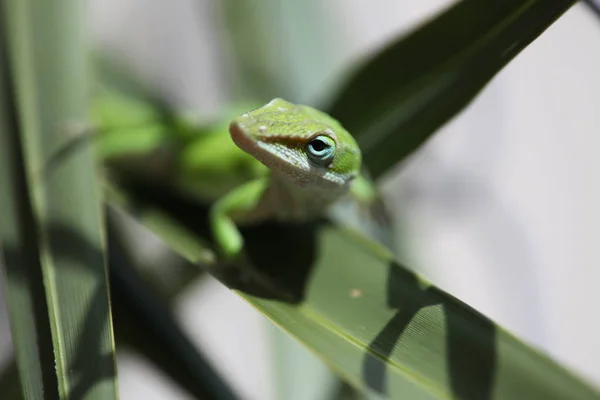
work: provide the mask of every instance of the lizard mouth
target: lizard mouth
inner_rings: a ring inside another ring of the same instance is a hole
[[[244,151],[254,155],[252,149],[256,147],[256,144],[254,139],[244,132],[240,125],[233,121],[230,125],[229,129],[232,139],[237,146]]]
[[[268,143],[264,142],[245,131],[242,126],[235,122],[232,122],[229,128],[231,137],[235,144],[242,150],[256,158],[256,159],[269,168],[283,167],[287,160],[284,159],[270,148]]]
[[[285,175],[292,181],[301,186],[308,186],[312,185],[325,186],[339,186],[343,183],[331,178],[327,168],[311,164],[306,158],[302,156],[294,146],[289,146],[290,138],[284,138],[285,140],[277,140],[278,138],[272,136],[269,140],[264,140],[245,131],[243,127],[236,122],[232,122],[229,128],[232,139],[239,148],[251,155],[268,168],[274,173]],[[287,144],[281,142],[287,142]]]
[[[229,130],[233,141],[240,149],[246,152],[268,167],[278,169],[285,168],[286,164],[298,164],[292,152],[286,151],[286,147],[282,144],[278,143],[276,137],[271,137],[271,140],[263,140],[260,136],[255,136],[249,133],[237,122],[231,122]],[[295,167],[301,167],[299,164]]]

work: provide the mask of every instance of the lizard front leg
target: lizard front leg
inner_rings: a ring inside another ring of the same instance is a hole
[[[210,213],[210,221],[212,233],[220,256],[227,260],[234,260],[242,255],[244,245],[242,236],[235,222],[235,217],[252,218],[252,214],[257,208],[258,203],[267,187],[267,178],[259,178],[242,185],[233,190],[213,204]]]
[[[261,216],[257,214],[259,204],[264,193],[268,186],[268,178],[264,177],[251,181],[235,189],[219,200],[213,205],[210,211],[210,222],[213,235],[221,259],[227,266],[234,267],[241,266],[236,279],[243,284],[261,288],[258,293],[268,293],[284,300],[292,301],[296,298],[278,285],[277,281],[261,272],[246,257],[244,249],[244,241],[236,223],[236,218],[248,218],[258,222]],[[216,270],[217,276],[224,271]]]

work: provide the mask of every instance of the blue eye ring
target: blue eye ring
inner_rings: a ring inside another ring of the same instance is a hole
[[[334,140],[330,137],[326,135],[318,135],[313,138],[307,143],[306,147],[306,151],[308,156],[311,161],[318,165],[323,166],[329,164],[333,158],[335,154],[336,144]]]

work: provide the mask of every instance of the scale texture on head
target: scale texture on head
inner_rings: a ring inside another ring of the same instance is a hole
[[[274,174],[278,174],[301,186],[332,187],[346,187],[359,173],[361,162],[361,153],[355,140],[336,120],[326,114],[308,106],[292,104],[282,99],[277,98],[260,108],[242,115],[235,119],[230,126],[230,132],[233,140],[242,150],[252,155],[271,170]]]

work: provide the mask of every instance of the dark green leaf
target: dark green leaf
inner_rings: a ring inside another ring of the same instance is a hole
[[[365,161],[374,177],[379,177],[418,148],[441,126],[467,105],[477,94],[509,61],[534,40],[575,2],[570,0],[463,0],[407,37],[389,45],[358,69],[335,97],[331,105],[325,108],[356,136],[363,152]]]

